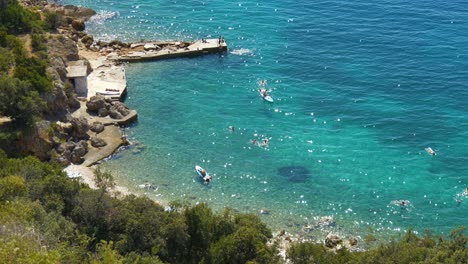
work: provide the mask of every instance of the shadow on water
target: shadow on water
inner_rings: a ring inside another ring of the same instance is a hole
[[[283,177],[287,178],[289,182],[300,183],[306,182],[306,181],[310,176],[310,172],[307,168],[300,166],[285,166],[287,167],[282,167],[278,169],[278,174]]]

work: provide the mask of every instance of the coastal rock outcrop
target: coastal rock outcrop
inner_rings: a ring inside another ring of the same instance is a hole
[[[62,36],[57,37],[49,38],[47,42],[49,58],[56,58],[60,60],[65,63],[67,61],[75,61],[80,59],[78,52],[78,49],[75,42],[72,40]],[[56,68],[54,61],[50,61],[52,62],[52,67]],[[66,81],[66,76],[60,76],[63,77],[62,81]],[[58,66],[63,67],[63,64]]]
[[[96,148],[98,148],[106,146],[107,144],[102,138],[92,137],[90,141],[92,146]]]
[[[62,37],[51,37],[47,39],[49,65],[47,69],[47,74],[52,78],[54,87],[52,91],[47,93],[42,93],[41,97],[46,101],[47,105],[46,114],[62,121],[66,119],[65,115],[71,111],[69,110],[79,108],[79,103],[73,91],[73,86],[67,83],[66,73],[67,75],[66,67],[69,61],[74,61],[79,59],[78,50],[76,46],[76,43],[69,39]]]
[[[123,116],[116,108],[112,107],[109,110],[109,116],[114,119],[122,119],[123,117]]]
[[[88,145],[87,141],[83,140],[81,140],[76,144],[74,148],[71,152],[70,157],[70,161],[75,164],[79,164],[83,162],[83,157],[88,151]]]
[[[104,107],[104,108],[99,109],[98,112],[98,116],[101,117],[107,117],[105,116],[109,115],[109,111],[108,109]]]
[[[338,235],[331,233],[329,233],[326,238],[325,241],[325,246],[329,248],[335,248],[343,242],[343,241]]]
[[[127,116],[130,112],[130,108],[129,110],[128,106],[121,102],[114,102],[109,111],[113,111],[114,109],[123,116]]]
[[[104,125],[100,122],[97,121],[93,122],[90,126],[90,130],[96,133],[100,133],[101,132],[104,130]]]
[[[43,121],[36,122],[33,127],[28,133],[23,135],[18,142],[18,146],[20,151],[26,154],[31,154],[37,157],[42,160],[49,160],[49,151],[53,148],[53,144],[51,130],[51,123],[45,120],[41,120]]]
[[[50,11],[54,11],[61,15],[62,15],[63,19],[64,22],[70,24],[74,20],[79,20],[86,21],[91,17],[97,13],[93,10],[89,8],[70,5],[63,6],[57,5],[51,4],[53,5],[49,5],[46,9]]]
[[[86,103],[87,110],[93,112],[98,112],[100,109],[105,108],[107,109],[105,97],[102,95],[95,95],[97,96],[92,96]]]
[[[357,246],[358,242],[357,238],[355,237],[351,237],[349,240],[349,245],[353,247]]]
[[[72,129],[71,136],[77,139],[84,139],[88,138],[88,134],[87,133],[89,129],[89,127],[87,119],[83,117],[78,117],[80,118],[72,118],[71,122],[72,124]]]
[[[94,40],[93,36],[89,35],[87,35],[83,37],[82,36],[81,41],[84,45],[85,43],[86,48],[90,48],[94,41]]]
[[[71,24],[73,29],[77,31],[84,31],[85,29],[85,25],[84,21],[80,20],[73,20]]]
[[[47,105],[46,111],[48,115],[54,115],[52,116],[63,117],[60,119],[63,119],[67,112],[69,99],[65,93],[63,83],[61,82],[56,81],[55,83],[54,81],[54,89],[50,92],[41,94],[41,97],[46,101]]]

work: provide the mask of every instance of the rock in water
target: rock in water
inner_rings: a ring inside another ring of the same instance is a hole
[[[306,168],[302,166],[285,166],[287,167],[282,167],[278,169],[278,174],[281,176],[285,177],[291,182],[304,182],[309,178],[310,174],[309,170]]]
[[[330,248],[334,248],[338,246],[338,245],[342,243],[342,239],[337,235],[332,233],[329,233],[326,238],[325,241],[325,246]]]

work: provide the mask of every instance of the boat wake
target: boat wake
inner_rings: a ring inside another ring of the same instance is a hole
[[[104,10],[100,10],[93,16],[89,19],[89,23],[98,24],[102,24],[106,21],[119,16],[120,15],[119,12],[108,11]]]
[[[240,48],[242,49],[236,49],[231,51],[230,53],[235,55],[239,55],[252,54],[252,51],[248,49]]]

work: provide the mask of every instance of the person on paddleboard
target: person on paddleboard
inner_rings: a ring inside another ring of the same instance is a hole
[[[260,92],[263,97],[269,96],[268,95],[268,93],[266,89],[260,89]]]

